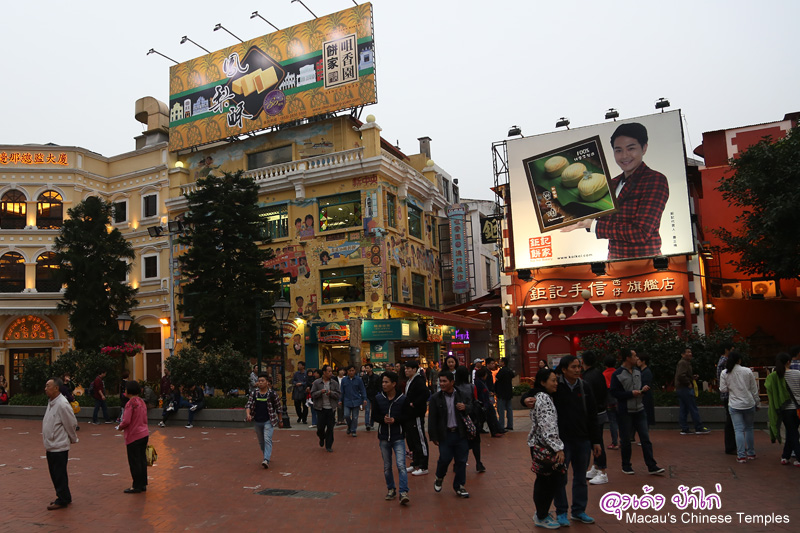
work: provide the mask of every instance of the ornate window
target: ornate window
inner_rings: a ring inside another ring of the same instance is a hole
[[[37,257],[36,268],[36,288],[37,292],[57,292],[61,290],[61,285],[57,280],[57,270],[60,266],[56,259],[55,253],[51,252],[46,252]]]
[[[36,224],[39,229],[58,229],[62,227],[63,221],[63,201],[61,196],[55,191],[46,191],[39,196],[37,204],[37,220]]]
[[[6,252],[0,259],[0,292],[8,293],[21,292],[25,287],[25,264],[23,256],[17,252]]]
[[[22,229],[27,225],[26,220],[26,213],[27,209],[26,198],[22,192],[16,190],[12,190],[5,193],[0,201],[0,228],[5,229]]]

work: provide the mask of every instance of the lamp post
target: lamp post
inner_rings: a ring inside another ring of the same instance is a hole
[[[133,319],[128,313],[124,312],[117,316],[117,321],[119,330],[122,334],[122,338],[123,342],[125,341],[126,333],[129,329],[133,320]]]
[[[283,428],[291,428],[287,407],[287,398],[285,374],[286,372],[286,356],[285,341],[282,328],[283,322],[288,318],[291,308],[291,304],[281,297],[272,306],[275,318],[278,324],[278,332],[281,342],[281,383],[282,405],[282,420]]]

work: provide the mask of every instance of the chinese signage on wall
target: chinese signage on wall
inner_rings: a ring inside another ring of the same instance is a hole
[[[313,116],[370,104],[377,102],[372,14],[371,3],[363,3],[342,11],[241,43],[170,67],[170,150],[177,151]]]
[[[0,165],[38,165],[42,164],[68,166],[68,160],[67,154],[62,152],[57,155],[53,153],[33,152],[14,152],[9,154],[4,151],[0,153]]]
[[[591,297],[595,297],[608,299],[651,296],[655,298],[672,295],[680,293],[681,287],[676,287],[676,279],[672,277],[664,277],[660,278],[653,276],[640,279],[624,279],[599,280],[559,284],[555,283],[530,288],[528,292],[528,302],[535,302],[546,300],[583,300],[582,293],[585,289],[590,291]]]
[[[449,220],[452,256],[453,280],[453,292],[459,294],[468,293],[470,290],[467,241],[465,233],[465,221],[466,209],[464,205],[460,204],[453,204],[447,208],[447,216]]]
[[[508,141],[510,211],[514,268],[523,269],[694,253],[691,226],[683,136],[679,110]]]

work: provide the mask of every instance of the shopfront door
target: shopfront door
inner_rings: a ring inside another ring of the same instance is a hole
[[[24,368],[24,362],[28,357],[45,356],[49,365],[52,361],[50,348],[31,348],[29,349],[10,349],[11,369],[11,379],[9,383],[10,395],[18,394],[22,392],[21,385],[21,379]],[[43,382],[42,389],[45,387]]]

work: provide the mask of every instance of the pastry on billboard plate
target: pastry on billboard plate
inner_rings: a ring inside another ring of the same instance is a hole
[[[608,187],[605,175],[598,173],[593,173],[582,178],[578,184],[578,190],[583,201],[588,202],[593,202],[598,200],[608,193]]]
[[[561,182],[564,187],[571,188],[576,188],[581,180],[582,180],[587,169],[585,165],[581,163],[573,163],[565,168],[561,174]]]
[[[544,164],[544,168],[548,178],[555,178],[561,176],[562,172],[568,165],[568,161],[565,157],[561,156],[556,156],[549,158]]]

